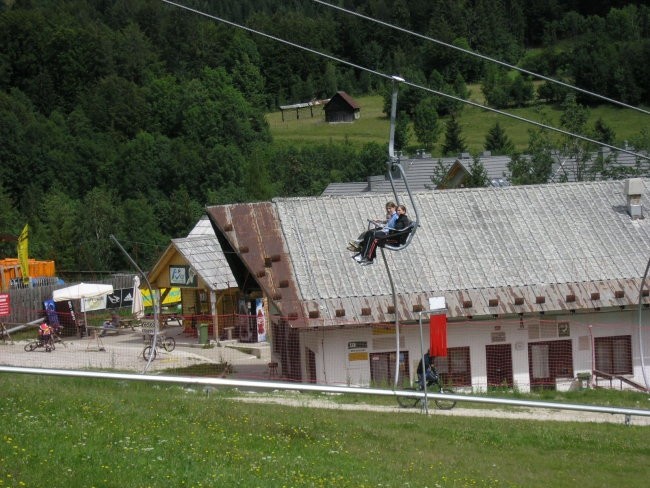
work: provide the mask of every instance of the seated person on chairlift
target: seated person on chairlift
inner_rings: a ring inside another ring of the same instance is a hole
[[[387,230],[393,228],[398,216],[396,212],[397,206],[394,202],[390,201],[385,204],[386,212],[386,216],[384,220],[373,220],[369,221],[374,227],[374,228],[367,230],[360,234],[358,238],[350,241],[347,249],[352,252],[358,253],[362,251],[367,240],[377,231],[389,231]]]
[[[389,227],[367,233],[361,245],[361,251],[353,257],[357,262],[363,265],[372,264],[376,256],[376,251],[377,247],[384,247],[388,240],[392,240],[392,235],[399,245],[404,244],[409,232],[402,232],[410,226],[411,222],[406,214],[407,211],[405,205],[399,205],[397,208],[397,218],[393,226]]]

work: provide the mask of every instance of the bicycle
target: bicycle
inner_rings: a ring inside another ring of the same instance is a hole
[[[46,352],[50,352],[56,349],[55,348],[54,342],[51,335],[46,338],[40,338],[36,340],[31,341],[24,346],[24,350],[27,352],[31,352],[39,348],[43,347]]]
[[[163,348],[168,352],[172,352],[175,348],[176,343],[174,337],[165,337],[164,334],[158,334],[156,342],[154,346],[153,341],[153,335],[149,345],[145,346],[142,352],[143,357],[147,362],[153,355],[152,359],[155,359],[157,355],[157,348]]]
[[[54,344],[59,343],[63,345],[63,346],[67,348],[66,344],[59,333],[60,332],[60,328],[53,328],[51,332],[51,339],[53,343]]]
[[[447,385],[443,385],[440,377],[438,374],[434,374],[434,378],[427,381],[427,393],[440,394],[454,394],[453,388]],[[423,397],[398,396],[397,399],[399,405],[404,408],[414,408],[423,402]],[[436,396],[433,400],[437,408],[443,410],[450,410],[457,404],[456,400],[440,398]],[[419,382],[417,382],[416,387],[406,388],[406,391],[412,390],[421,392],[424,391]]]

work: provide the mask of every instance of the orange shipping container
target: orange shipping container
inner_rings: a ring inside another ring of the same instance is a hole
[[[11,280],[23,277],[22,275],[18,258],[5,258],[0,260],[0,285],[3,290],[8,290]],[[55,261],[38,261],[34,259],[28,259],[30,278],[55,277]]]

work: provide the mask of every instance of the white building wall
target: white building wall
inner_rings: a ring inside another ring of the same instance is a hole
[[[641,368],[637,315],[637,311],[619,311],[614,312],[577,315],[526,317],[522,325],[517,319],[481,321],[477,320],[460,323],[448,322],[448,347],[469,347],[472,378],[472,386],[476,391],[487,388],[487,374],[486,345],[491,344],[507,344],[511,345],[514,387],[526,392],[530,386],[528,348],[530,342],[571,339],[574,375],[592,370],[592,338],[625,335],[632,335],[632,353],[634,376],[628,379],[644,385],[643,374]],[[368,327],[364,328],[341,328],[305,333],[301,334],[301,352],[308,348],[314,351],[316,358],[317,382],[336,385],[369,386],[371,382],[370,353],[396,351],[395,331]],[[415,380],[417,364],[420,356],[420,333],[418,324],[401,325],[402,342],[400,349],[409,351],[411,380]],[[650,368],[650,327],[646,327],[644,342],[646,368]],[[558,336],[557,322],[565,322],[569,324],[568,336]],[[428,324],[423,324],[424,351],[428,348]],[[532,330],[541,322],[543,331]]]

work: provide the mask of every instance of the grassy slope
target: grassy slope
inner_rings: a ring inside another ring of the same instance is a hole
[[[267,117],[275,142],[281,144],[287,143],[298,145],[346,141],[359,147],[368,142],[387,143],[389,134],[389,120],[382,112],[383,100],[381,96],[369,96],[356,98],[361,108],[361,116],[359,120],[349,124],[325,124],[322,107],[314,108],[313,119],[308,110],[303,109],[298,120],[295,113],[285,112],[285,120],[283,123],[280,112],[269,113]],[[482,151],[485,137],[489,128],[499,121],[515,144],[518,150],[524,151],[528,143],[528,132],[534,125],[472,106],[465,106],[459,119],[469,151],[473,153]],[[614,130],[619,141],[623,141],[639,133],[642,127],[650,128],[650,118],[646,115],[632,110],[618,108],[611,106],[600,106],[590,109],[589,125],[591,126],[600,117]],[[541,122],[547,118],[553,126],[558,127],[561,112],[557,107],[547,106],[534,107],[508,110],[508,112],[524,118]],[[471,100],[481,104],[484,103],[479,86],[471,86]],[[434,155],[439,156],[438,152],[445,133],[442,133],[434,150]],[[416,138],[412,135],[411,146],[417,146]],[[545,119],[539,113],[540,109],[545,113]]]
[[[646,487],[649,474],[648,427],[431,416],[296,408],[273,405],[232,403],[227,395],[133,382],[0,374],[0,420],[0,486],[102,487],[107,486],[200,486],[435,487],[586,487],[607,486]]]

